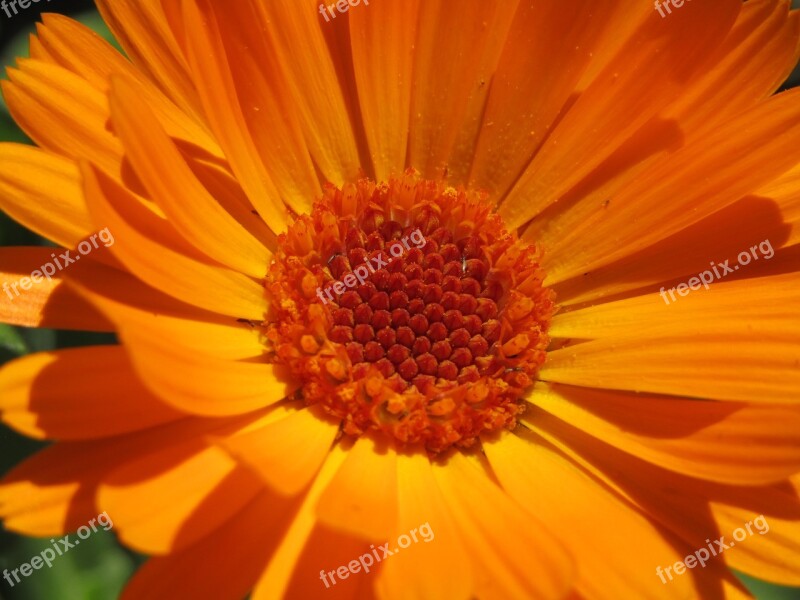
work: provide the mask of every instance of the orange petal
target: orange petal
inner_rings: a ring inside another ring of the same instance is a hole
[[[189,59],[198,84],[205,111],[239,181],[253,206],[274,233],[282,233],[291,220],[275,186],[259,158],[237,100],[235,87],[226,60],[225,50],[219,39],[218,26],[207,4],[200,0],[200,5],[191,0],[184,3],[184,17],[189,34],[187,41]],[[275,240],[269,242],[274,247]]]
[[[489,31],[488,38],[479,59],[475,65],[470,65],[470,73],[472,77],[472,88],[466,98],[466,103],[447,164],[447,175],[450,182],[467,185],[470,169],[474,158],[479,135],[488,128],[492,128],[497,124],[486,118],[486,110],[487,102],[502,54],[508,48],[508,37],[512,22],[518,16],[519,1],[492,3],[490,10],[485,2],[483,6],[483,20],[482,27]]]
[[[149,393],[134,374],[123,348],[119,346],[97,346],[34,354],[9,363],[0,370],[0,407],[3,422],[28,436],[40,439],[74,440],[99,437],[108,437],[147,428],[179,419],[184,415],[169,408]]]
[[[549,134],[559,113],[563,110],[589,62],[600,59],[597,54],[601,49],[598,41],[604,30],[623,18],[623,12],[611,2],[605,2],[603,7],[590,11],[577,3],[566,5],[558,0],[546,0],[533,3],[522,3],[517,11],[495,74],[483,87],[490,88],[483,127],[476,148],[469,179],[477,186],[488,190],[495,200],[502,198]],[[636,20],[631,13],[632,7],[626,6],[624,20]]]
[[[355,10],[350,13],[349,18],[354,71],[359,93],[359,100],[372,161],[377,181],[387,181],[390,175],[399,175],[404,172],[408,137],[412,82],[413,49],[418,17],[418,0],[413,0],[403,4],[388,2],[376,3],[367,10]]]
[[[47,247],[0,247],[0,262],[3,266],[0,272],[0,283],[5,293],[0,294],[0,322],[23,326],[59,329],[71,329],[93,331],[113,331],[113,325],[93,307],[72,290],[65,285],[59,275],[48,280],[42,277],[41,267],[53,263],[53,254],[59,255],[63,250]],[[39,271],[38,282],[32,280],[31,276],[34,271]],[[22,285],[31,288],[26,290]]]
[[[773,180],[798,162],[797,146],[800,141],[800,91],[792,90],[770,98],[752,109],[720,126],[701,139],[686,145],[648,170],[618,193],[606,204],[578,205],[570,210],[537,239],[549,249],[543,264],[550,282],[558,282],[625,257],[677,233]]]
[[[708,66],[697,73],[685,83],[682,93],[660,116],[634,136],[554,206],[546,218],[532,222],[525,233],[526,238],[541,241],[552,236],[552,245],[558,245],[563,234],[577,227],[592,226],[593,219],[601,217],[635,179],[669,160],[676,147],[692,145],[705,140],[709,134],[770,95],[797,62],[800,13],[788,15],[787,6],[778,0],[762,0],[744,4],[736,23],[720,46],[708,58]],[[646,248],[647,257],[635,262],[629,257],[611,265],[606,273],[603,268],[584,271],[567,287],[585,289],[587,283],[601,288],[613,274],[612,289],[604,289],[605,295],[613,295],[617,288],[633,289],[631,284],[664,273],[662,280],[670,279],[668,273],[686,273],[693,269],[681,271],[682,263],[696,256],[688,247],[692,240],[677,239]],[[703,242],[708,243],[707,227],[725,232],[727,242],[741,226],[733,214],[718,211],[691,227],[703,233]],[[757,207],[747,205],[749,214],[738,216],[744,223],[767,221]]]
[[[690,339],[686,337],[659,338],[644,346],[641,340],[599,340],[551,352],[540,376],[542,380],[580,386],[648,392],[731,401],[757,401],[796,404],[800,378],[795,368],[799,359],[796,332],[782,333],[774,340],[742,339],[731,332],[729,335],[718,334]],[[744,372],[741,365],[748,366]]]
[[[669,581],[663,573],[659,577],[658,568],[669,567],[685,556],[664,531],[561,455],[529,435],[522,438],[508,432],[483,445],[494,471],[501,483],[511,496],[526,508],[531,518],[540,519],[559,535],[575,556],[579,568],[580,578],[576,589],[590,598],[610,599],[639,597],[672,599],[701,597],[700,591],[717,585],[722,565],[711,566],[701,573],[708,582],[701,587],[690,574]],[[635,552],[619,552],[633,540],[637,541]]]
[[[97,487],[102,478],[113,468],[124,462],[171,446],[185,439],[196,438],[220,427],[218,420],[185,419],[131,434],[115,436],[109,439],[74,442],[59,442],[46,448],[13,469],[0,483],[0,518],[4,519],[4,527],[33,536],[43,537],[73,531],[103,510],[95,504]]]
[[[381,567],[374,557],[374,549],[361,539],[344,534],[334,528],[316,525],[302,553],[295,564],[292,578],[284,596],[286,598],[322,598],[334,600],[375,600],[376,596],[374,590],[375,578]],[[344,579],[340,578],[336,572],[340,565],[349,568]],[[369,572],[365,572],[359,561],[359,556],[363,558]],[[373,564],[370,568],[368,555],[372,557]],[[353,570],[349,571],[351,565]]]
[[[635,337],[642,340],[701,331],[719,334],[730,331],[736,321],[746,321],[749,328],[758,328],[756,333],[764,335],[793,325],[793,313],[790,307],[800,301],[800,276],[796,273],[740,280],[717,280],[709,269],[713,280],[705,290],[699,278],[692,285],[691,291],[684,289],[685,294],[671,294],[665,289],[663,294],[656,290],[648,294],[596,305],[554,315],[549,333],[554,338],[594,339]],[[746,268],[757,269],[760,265],[754,262]],[[751,308],[754,304],[760,307],[755,313]],[[768,261],[762,257],[762,265]],[[712,313],[715,319],[707,318]]]
[[[126,545],[143,552],[154,554],[167,554],[187,547],[219,528],[254,498],[263,487],[257,478],[216,447],[205,447],[202,442],[190,440],[147,455],[126,463],[103,478],[98,494],[98,504],[114,518],[117,534]]]
[[[664,114],[664,119],[679,119],[687,130],[709,128],[751,106],[775,92],[791,73],[800,55],[800,13],[790,12],[787,4],[779,0],[763,0],[743,4],[739,18],[727,37],[710,60],[711,65],[695,76],[694,80],[688,83],[686,91]]]
[[[122,336],[127,338],[129,333],[136,337],[164,339],[188,353],[200,353],[206,356],[230,360],[259,358],[264,354],[265,348],[259,328],[184,304],[146,285],[128,274],[101,266],[92,266],[82,263],[69,273],[69,281],[80,293],[114,322]]]
[[[709,399],[795,404],[800,386],[800,372],[796,367],[800,357],[797,341],[800,336],[800,322],[793,316],[791,308],[800,296],[799,278],[793,273],[759,280],[766,286],[753,286],[749,281],[719,282],[707,290],[698,290],[670,306],[664,305],[661,297],[655,294],[582,310],[555,320],[555,334],[563,335],[575,334],[600,338],[549,352],[539,377],[543,380],[580,386],[650,392]],[[573,329],[571,323],[582,322],[582,326]],[[765,290],[769,290],[769,298],[765,299]],[[752,306],[763,307],[754,312]]]
[[[640,458],[680,473],[709,480],[747,485],[763,484],[782,480],[800,470],[800,406],[770,405],[753,405],[702,401],[541,383],[537,383],[527,400],[537,407],[609,444]],[[524,415],[524,423],[534,418]]]
[[[339,444],[334,444],[314,481],[286,530],[282,531],[282,538],[251,595],[252,600],[270,600],[283,597],[290,582],[296,564],[308,542],[316,523],[316,506],[322,493],[344,461],[348,451]]]
[[[0,483],[0,516],[6,529],[31,536],[44,537],[59,535],[84,525],[101,511],[96,510],[94,495],[97,483],[118,456],[98,455],[98,443],[58,443],[40,451],[11,470]]]
[[[548,218],[541,218],[530,224],[524,236],[551,246],[550,254],[562,254],[561,245],[570,252],[576,244],[571,236],[576,230],[592,232],[598,220],[614,219],[614,207],[623,202],[637,202],[659,186],[662,179],[668,179],[675,167],[672,155],[677,147],[703,146],[711,133],[720,128],[727,128],[733,118],[752,109],[775,90],[797,61],[800,13],[788,14],[786,3],[774,0],[745,3],[736,23],[724,41],[707,60],[709,64],[686,82],[682,93],[659,117],[629,140],[590,175],[551,208]],[[611,273],[604,273],[602,267],[590,270],[578,269],[571,287],[602,286],[608,275],[617,273],[622,282],[614,281],[615,287],[623,287],[625,282],[648,279],[664,270],[663,280],[682,266],[681,256],[691,257],[686,239],[676,239],[669,248],[651,246],[646,249],[648,256],[637,262],[626,258],[610,266]],[[701,221],[697,221],[693,228],[704,233],[704,241],[708,241],[707,228],[714,218],[713,229],[726,232],[726,241],[742,224],[718,222],[727,216],[718,211]],[[637,178],[647,182],[637,190],[648,190],[628,197],[627,190]],[[766,217],[753,207],[751,215],[740,215],[742,220],[764,222]],[[715,143],[708,152],[718,152],[720,145]],[[727,203],[736,197],[733,191],[729,198],[722,198]],[[663,196],[673,202],[673,191]],[[665,175],[664,164],[669,164],[670,173]],[[739,134],[739,127],[733,127],[734,137]],[[613,295],[616,290],[610,288],[605,295]],[[651,170],[656,176],[648,180]],[[705,200],[709,193],[700,195]]]
[[[219,440],[220,446],[241,462],[249,466],[277,492],[282,495],[293,496],[303,490],[312,480],[327,456],[338,430],[337,425],[317,406],[291,412],[283,418],[270,423],[261,428]]]
[[[587,303],[606,298],[619,298],[634,294],[651,293],[655,290],[673,288],[727,258],[735,264],[738,253],[768,239],[777,256],[769,260],[769,265],[763,262],[737,274],[725,276],[726,283],[740,275],[761,276],[774,267],[777,273],[796,269],[778,267],[784,253],[789,261],[793,260],[786,247],[800,240],[800,196],[797,177],[800,173],[799,168],[794,175],[790,172],[752,195],[748,195],[699,221],[676,234],[613,263],[553,285],[560,305],[564,307]],[[709,236],[709,231],[724,232],[724,235]]]
[[[83,78],[59,66],[30,59],[19,59],[19,69],[8,69],[9,81],[2,82],[2,90],[12,116],[24,131],[41,147],[73,159],[86,158],[110,174],[119,174],[123,147],[107,128],[108,107],[105,95],[94,88]]]
[[[326,25],[319,13],[316,0],[301,0],[293,3],[279,2],[255,2],[259,19],[258,24],[268,35],[274,47],[275,56],[285,77],[288,90],[312,157],[324,177],[338,186],[358,178],[360,166],[358,150],[347,105],[332,58],[321,29]],[[305,40],[301,47],[296,44],[297,39]],[[269,82],[274,86],[280,82]]]
[[[74,247],[94,230],[81,190],[78,167],[71,161],[27,145],[3,143],[0,147],[0,162],[5,166],[0,175],[0,205],[5,213],[29,229],[65,247]]]
[[[743,538],[734,551],[728,552],[724,555],[727,564],[731,567],[765,580],[783,585],[800,586],[800,520],[797,515],[800,510],[800,476],[796,475],[789,481],[767,487],[737,489],[721,500],[710,503],[711,510],[721,532],[727,532],[727,542],[736,541],[734,537]],[[738,528],[746,532],[746,536],[737,532]]]
[[[755,195],[771,199],[780,209],[780,214],[784,222],[792,226],[788,239],[783,243],[784,247],[797,245],[800,241],[800,202],[800,166],[796,166],[766,185],[755,193]]]
[[[153,557],[139,569],[122,592],[121,600],[135,600],[143,598],[150,600],[173,600],[177,598],[208,598],[238,600],[245,597],[251,589],[282,536],[286,522],[290,517],[293,506],[289,500],[275,497],[267,492],[262,492],[258,497],[250,502],[213,534],[187,548],[164,557]]]
[[[768,486],[730,486],[684,477],[609,446],[576,429],[542,414],[533,427],[544,437],[595,477],[686,542],[687,555],[710,544],[713,548],[720,549],[713,541],[724,535],[729,540],[736,529],[764,514],[773,535],[753,535],[743,544],[710,559],[706,567],[716,568],[721,562],[764,579],[786,585],[800,585],[800,534],[800,493],[800,481],[796,475],[790,483],[786,481]],[[705,578],[700,583],[711,583]]]
[[[381,440],[364,435],[357,439],[348,453],[348,457],[320,498],[317,513],[319,520],[324,524],[366,539],[386,539],[397,530],[397,456],[393,448]]]
[[[38,37],[31,33],[29,36],[29,56],[34,59],[55,64],[59,63],[54,56],[46,49]]]
[[[539,516],[526,515],[521,507],[491,480],[482,459],[453,452],[445,464],[434,465],[434,473],[457,521],[470,555],[484,573],[476,583],[475,594],[481,597],[554,598],[563,596],[572,586],[576,575],[572,557],[542,523]],[[492,507],[492,519],[486,519],[486,507]],[[538,557],[533,564],[528,558],[532,552]],[[546,477],[543,481],[559,481]]]
[[[122,80],[114,79],[110,94],[111,112],[116,131],[125,146],[126,154],[140,179],[177,231],[200,251],[226,265],[256,278],[265,276],[270,254],[266,247],[229,214],[195,177],[175,146],[146,105],[137,100],[134,87]],[[170,173],[170,177],[163,177],[164,172]]]
[[[478,573],[469,566],[474,555],[464,545],[462,514],[454,514],[447,488],[435,478],[434,470],[427,456],[415,449],[410,453],[398,453],[397,460],[398,511],[396,526],[386,544],[391,552],[398,546],[398,537],[423,527],[431,533],[429,539],[419,541],[385,559],[376,584],[376,591],[382,600],[394,600],[418,598],[439,598],[466,599],[477,595],[476,582]]]
[[[272,405],[292,394],[297,387],[297,383],[290,379],[282,367],[264,362],[236,361],[193,352],[191,348],[175,345],[168,339],[158,339],[127,329],[122,336],[136,370],[147,387],[169,404],[190,414],[214,416],[226,416],[246,413]]]
[[[136,275],[152,286],[189,304],[234,317],[261,320],[266,312],[266,298],[260,285],[246,276],[210,262],[181,243],[177,234],[166,221],[149,212],[138,208],[140,204],[133,194],[111,178],[87,165],[83,165],[84,189],[90,209],[96,220],[105,224],[113,232],[116,239],[111,251]],[[174,239],[170,247],[163,245]]]
[[[477,134],[486,93],[486,81],[495,68],[517,3],[512,1],[486,3],[475,0],[462,3],[455,12],[446,0],[427,0],[420,3],[417,37],[415,47],[409,144],[409,164],[420,170],[423,177],[434,178],[446,173],[451,155],[464,161],[453,165],[457,175],[465,177],[473,154],[454,147],[463,127]]]
[[[208,111],[217,114],[221,122],[232,118],[230,110],[241,111],[247,133],[252,138],[253,150],[260,156],[262,168],[267,170],[280,196],[296,213],[310,213],[312,202],[321,195],[320,181],[303,134],[294,104],[269,39],[264,34],[255,5],[251,2],[240,2],[226,6],[210,3],[218,28],[212,32],[220,38],[213,41],[218,49],[234,59],[220,64],[220,69],[228,69],[236,93],[225,97],[230,101],[237,100],[237,107],[225,107],[207,63],[201,64],[195,78],[211,106]],[[219,137],[234,142],[233,134],[221,130]],[[236,146],[232,151],[242,150]]]
[[[217,158],[223,158],[222,152],[203,124],[195,120],[166,97],[157,86],[107,42],[85,25],[62,15],[47,13],[42,15],[43,24],[37,25],[39,38],[34,38],[47,52],[50,58],[44,57],[48,61],[62,66],[85,78],[90,85],[103,92],[107,91],[110,78],[113,74],[123,75],[136,82],[138,96],[157,114],[162,125],[171,137],[183,140],[207,152]]]
[[[680,93],[686,80],[703,65],[696,57],[706,56],[720,44],[733,24],[742,4],[734,0],[720,0],[712,3],[688,3],[667,18],[662,18],[654,11],[574,103],[560,121],[500,207],[500,213],[511,227],[519,227],[557,200],[592,171]]]
[[[177,105],[190,114],[198,115],[202,114],[198,97],[187,68],[186,62],[171,29],[160,0],[97,0],[97,7],[116,38],[137,67],[159,86]]]

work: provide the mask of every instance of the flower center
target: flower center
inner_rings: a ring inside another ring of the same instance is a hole
[[[422,444],[431,452],[439,452],[451,446],[469,447],[481,433],[513,427],[524,405],[519,400],[532,383],[545,357],[548,323],[555,309],[552,292],[543,287],[536,249],[509,233],[483,194],[446,187],[441,182],[421,181],[410,170],[404,177],[378,185],[366,179],[340,190],[329,185],[309,216],[301,216],[281,238],[281,251],[277,254],[264,283],[272,305],[266,327],[272,361],[287,365],[303,383],[300,393],[308,404],[321,404],[328,413],[342,420],[344,433],[357,436],[369,430],[383,431],[403,444]]]

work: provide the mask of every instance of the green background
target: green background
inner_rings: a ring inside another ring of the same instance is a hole
[[[129,551],[117,543],[112,531],[100,531],[91,535],[81,546],[56,559],[52,567],[39,570],[12,588],[0,578],[0,600],[108,600],[117,598],[124,584],[145,558]],[[48,4],[40,1],[11,19],[0,11],[0,63],[5,66],[14,64],[14,57],[27,55],[28,37],[41,10],[70,14],[113,42],[110,34],[89,0],[54,0]],[[20,328],[0,324],[0,364],[20,355],[44,350],[113,342],[113,335]],[[0,523],[0,575],[4,569],[14,569],[50,545],[50,541],[16,535],[3,529]],[[46,445],[21,436],[0,424],[0,477],[23,459]],[[0,213],[0,246],[31,245],[50,245],[47,241],[18,225]],[[761,600],[800,600],[800,588],[783,588],[767,584],[740,574],[743,583]],[[0,98],[0,141],[30,142],[9,116],[4,104]],[[800,82],[800,68],[792,76],[785,87],[792,87]],[[793,4],[800,9],[800,0],[794,0]]]

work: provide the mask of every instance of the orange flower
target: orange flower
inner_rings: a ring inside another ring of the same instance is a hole
[[[664,18],[646,2],[374,0],[330,18],[310,1],[99,0],[100,9],[131,62],[83,27],[64,17],[48,16],[2,89],[14,118],[40,147],[1,144],[0,200],[7,214],[80,257],[44,279],[52,248],[2,248],[2,282],[18,286],[2,296],[0,319],[18,325],[117,332],[120,344],[33,354],[0,370],[2,420],[27,436],[57,441],[16,468],[0,485],[0,513],[7,528],[35,536],[61,536],[105,510],[123,544],[152,556],[129,583],[123,598],[482,598],[747,597],[728,567],[782,584],[800,585],[800,339],[797,219],[800,190],[800,101],[795,90],[772,96],[798,59],[799,18],[783,0],[691,2]],[[758,518],[770,527],[698,565],[687,558]],[[700,274],[752,252],[752,264],[700,287]],[[102,229],[114,242],[83,253],[80,244]]]

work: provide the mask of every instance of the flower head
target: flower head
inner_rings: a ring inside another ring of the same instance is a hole
[[[13,324],[115,332],[120,344],[33,354],[0,370],[2,421],[32,437],[57,441],[7,475],[0,486],[0,514],[7,528],[42,537],[70,532],[100,513],[108,514],[122,543],[151,557],[128,584],[123,598],[361,597],[402,598],[724,597],[745,594],[729,567],[783,584],[800,584],[800,439],[797,238],[800,108],[796,91],[774,94],[798,58],[799,18],[782,0],[691,2],[663,17],[646,2],[473,2],[377,0],[322,6],[297,1],[97,1],[130,60],[70,19],[48,15],[3,90],[11,112],[38,147],[1,144],[0,203],[13,218],[73,253],[75,259],[52,270],[51,248],[2,248],[2,320]],[[111,242],[84,252],[82,243],[100,230]],[[41,281],[22,282],[38,268]]]

